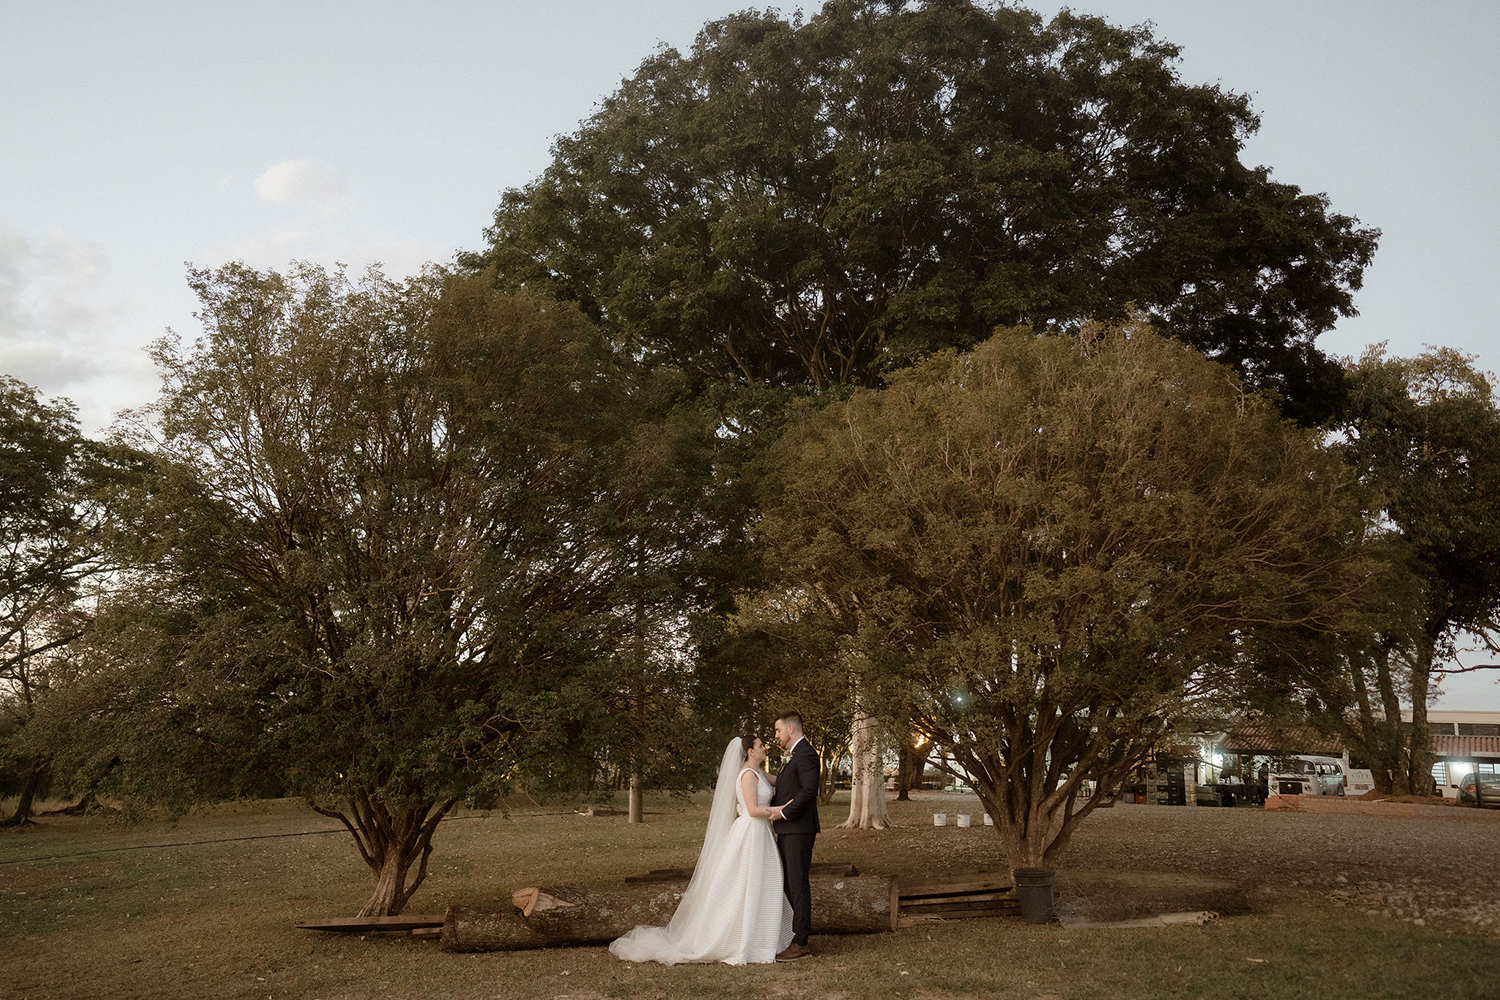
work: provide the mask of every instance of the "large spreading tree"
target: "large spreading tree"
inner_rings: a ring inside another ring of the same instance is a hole
[[[1271,651],[1294,656],[1307,635],[1338,634],[1375,576],[1360,544],[1365,525],[1352,471],[1311,433],[1296,428],[1222,366],[1136,322],[1114,329],[1086,329],[1079,339],[1007,329],[969,353],[948,352],[892,377],[885,390],[857,390],[846,402],[804,410],[775,448],[759,531],[791,582],[847,618],[864,690],[893,706],[973,777],[1014,867],[1049,864],[1099,799],[1081,796],[1086,780],[1111,789],[1162,743],[1195,699],[1237,681]]]
[[[306,265],[281,275],[232,266],[192,273],[205,333],[189,346],[169,338],[155,348],[164,391],[135,429],[151,467],[115,498],[115,551],[128,568],[97,625],[100,694],[74,745],[108,759],[115,788],[202,798],[275,783],[346,825],[376,878],[364,915],[397,914],[424,878],[435,827],[458,801],[520,779],[561,783],[594,766],[583,740],[609,674],[601,668],[634,624],[616,605],[620,576],[638,569],[621,556],[619,509],[609,503],[608,474],[624,431],[618,373],[590,323],[572,307],[434,273],[398,284],[372,273],[357,283]]]
[[[650,58],[574,133],[557,141],[553,162],[535,182],[505,193],[484,251],[467,259],[472,266],[495,265],[502,281],[577,303],[618,342],[648,361],[669,363],[710,381],[818,390],[837,384],[877,385],[886,373],[943,348],[974,346],[999,325],[1076,328],[1082,320],[1121,317],[1132,303],[1186,342],[1234,368],[1253,386],[1275,391],[1301,419],[1324,415],[1341,392],[1340,369],[1317,350],[1314,338],[1348,314],[1379,234],[1239,156],[1259,122],[1244,96],[1179,79],[1176,48],[1149,32],[1065,11],[1049,22],[1024,9],[956,0],[832,0],[807,22],[751,10],[706,25],[689,53],[667,49]]]

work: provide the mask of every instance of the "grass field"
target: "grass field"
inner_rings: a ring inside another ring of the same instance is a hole
[[[1196,927],[1073,930],[1004,919],[953,922],[878,936],[813,938],[816,957],[796,964],[742,968],[630,966],[597,947],[508,954],[447,955],[434,943],[408,939],[343,937],[295,930],[294,919],[354,914],[369,890],[369,878],[346,837],[298,803],[266,802],[223,807],[172,822],[123,825],[105,817],[45,819],[40,826],[0,835],[0,998],[317,998],[675,997],[1021,998],[1494,998],[1500,993],[1500,891],[1500,822],[1361,819],[1209,809],[1116,808],[1090,819],[1062,865],[1103,870],[1197,871],[1236,881],[1250,890],[1257,912]],[[519,885],[587,882],[694,863],[705,804],[649,799],[647,824],[538,810],[456,815],[438,833],[433,871],[408,911],[440,913],[450,903],[500,906]],[[883,832],[828,831],[848,805],[826,807],[816,860],[853,862],[866,871],[907,875],[955,873],[1003,864],[993,830],[932,827],[932,811],[980,811],[974,798],[933,794],[893,808],[899,828]]]

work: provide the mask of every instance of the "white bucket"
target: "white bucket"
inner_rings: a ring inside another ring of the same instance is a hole
[[[992,816],[987,813],[983,813],[983,825],[988,826],[994,826],[994,821]]]
[[[947,825],[947,813],[935,813],[933,816],[935,827],[942,827]]]
[[[968,814],[957,814],[957,826],[960,828],[969,828],[971,825],[971,816]]]

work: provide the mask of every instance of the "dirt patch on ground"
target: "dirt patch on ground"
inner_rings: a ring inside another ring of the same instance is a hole
[[[1463,932],[1497,933],[1500,923],[1500,824],[1441,814],[1420,818],[1179,807],[1124,806],[1089,819],[1059,863],[1059,868],[1193,875],[1230,882],[1244,889],[1253,908],[1261,912],[1301,899],[1360,910],[1367,914]]]
[[[1223,880],[1175,873],[1131,873],[1069,870],[1058,876],[1055,910],[1060,918],[1105,922],[1131,920],[1171,913],[1210,911],[1223,916],[1244,915],[1252,910],[1245,890],[1238,885]]]
[[[1272,812],[1250,807],[1215,808],[1121,805],[1096,812],[1079,827],[1071,844],[1055,861],[1064,898],[1074,873],[1119,873],[1123,876],[1192,878],[1226,884],[1241,892],[1253,912],[1274,912],[1284,904],[1334,905],[1374,916],[1463,933],[1500,934],[1500,827],[1495,810],[1435,809],[1421,816]],[[972,797],[924,792],[918,801],[900,804],[897,828],[880,832],[834,830],[825,812],[825,831],[818,839],[817,860],[853,862],[863,871],[929,879],[1007,870],[992,828],[931,828],[932,811],[983,813]],[[1092,896],[1102,899],[1109,891],[1101,880]],[[1182,908],[1225,910],[1209,905]],[[1120,899],[1133,898],[1121,885]]]
[[[1410,795],[1392,795],[1372,790],[1354,798],[1369,801],[1380,801],[1438,806],[1452,806],[1457,804],[1457,800],[1438,796]]]

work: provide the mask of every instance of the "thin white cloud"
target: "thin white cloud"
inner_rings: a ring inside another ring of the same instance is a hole
[[[11,229],[0,226],[0,370],[33,385],[66,387],[93,377],[103,370],[96,348],[118,307],[101,301],[98,294],[108,262],[99,248],[60,233],[36,242]]]
[[[377,262],[387,276],[394,278],[418,274],[427,263],[447,263],[452,254],[450,250],[416,240],[366,241],[351,241],[330,233],[316,232],[294,226],[284,226],[266,233],[238,240],[208,254],[205,262],[210,266],[218,266],[235,260],[263,269],[284,270],[292,260],[308,261],[331,269],[341,264],[346,265],[350,273],[357,274]]]
[[[308,205],[324,216],[341,214],[349,208],[351,201],[343,191],[341,178],[338,171],[310,160],[285,160],[266,169],[255,181],[256,191],[263,200],[280,205]]]
[[[109,259],[99,246],[61,232],[35,239],[0,224],[0,371],[39,389],[46,396],[68,396],[80,405],[80,419],[88,431],[105,425],[119,405],[129,405],[147,392],[154,381],[148,361],[123,331],[136,304],[129,299],[111,298],[107,290]]]
[[[255,267],[279,269],[292,259],[309,259],[314,234],[305,227],[293,225],[282,225],[268,232],[240,239],[208,254],[206,262],[211,266],[218,266],[231,261],[242,261]]]

